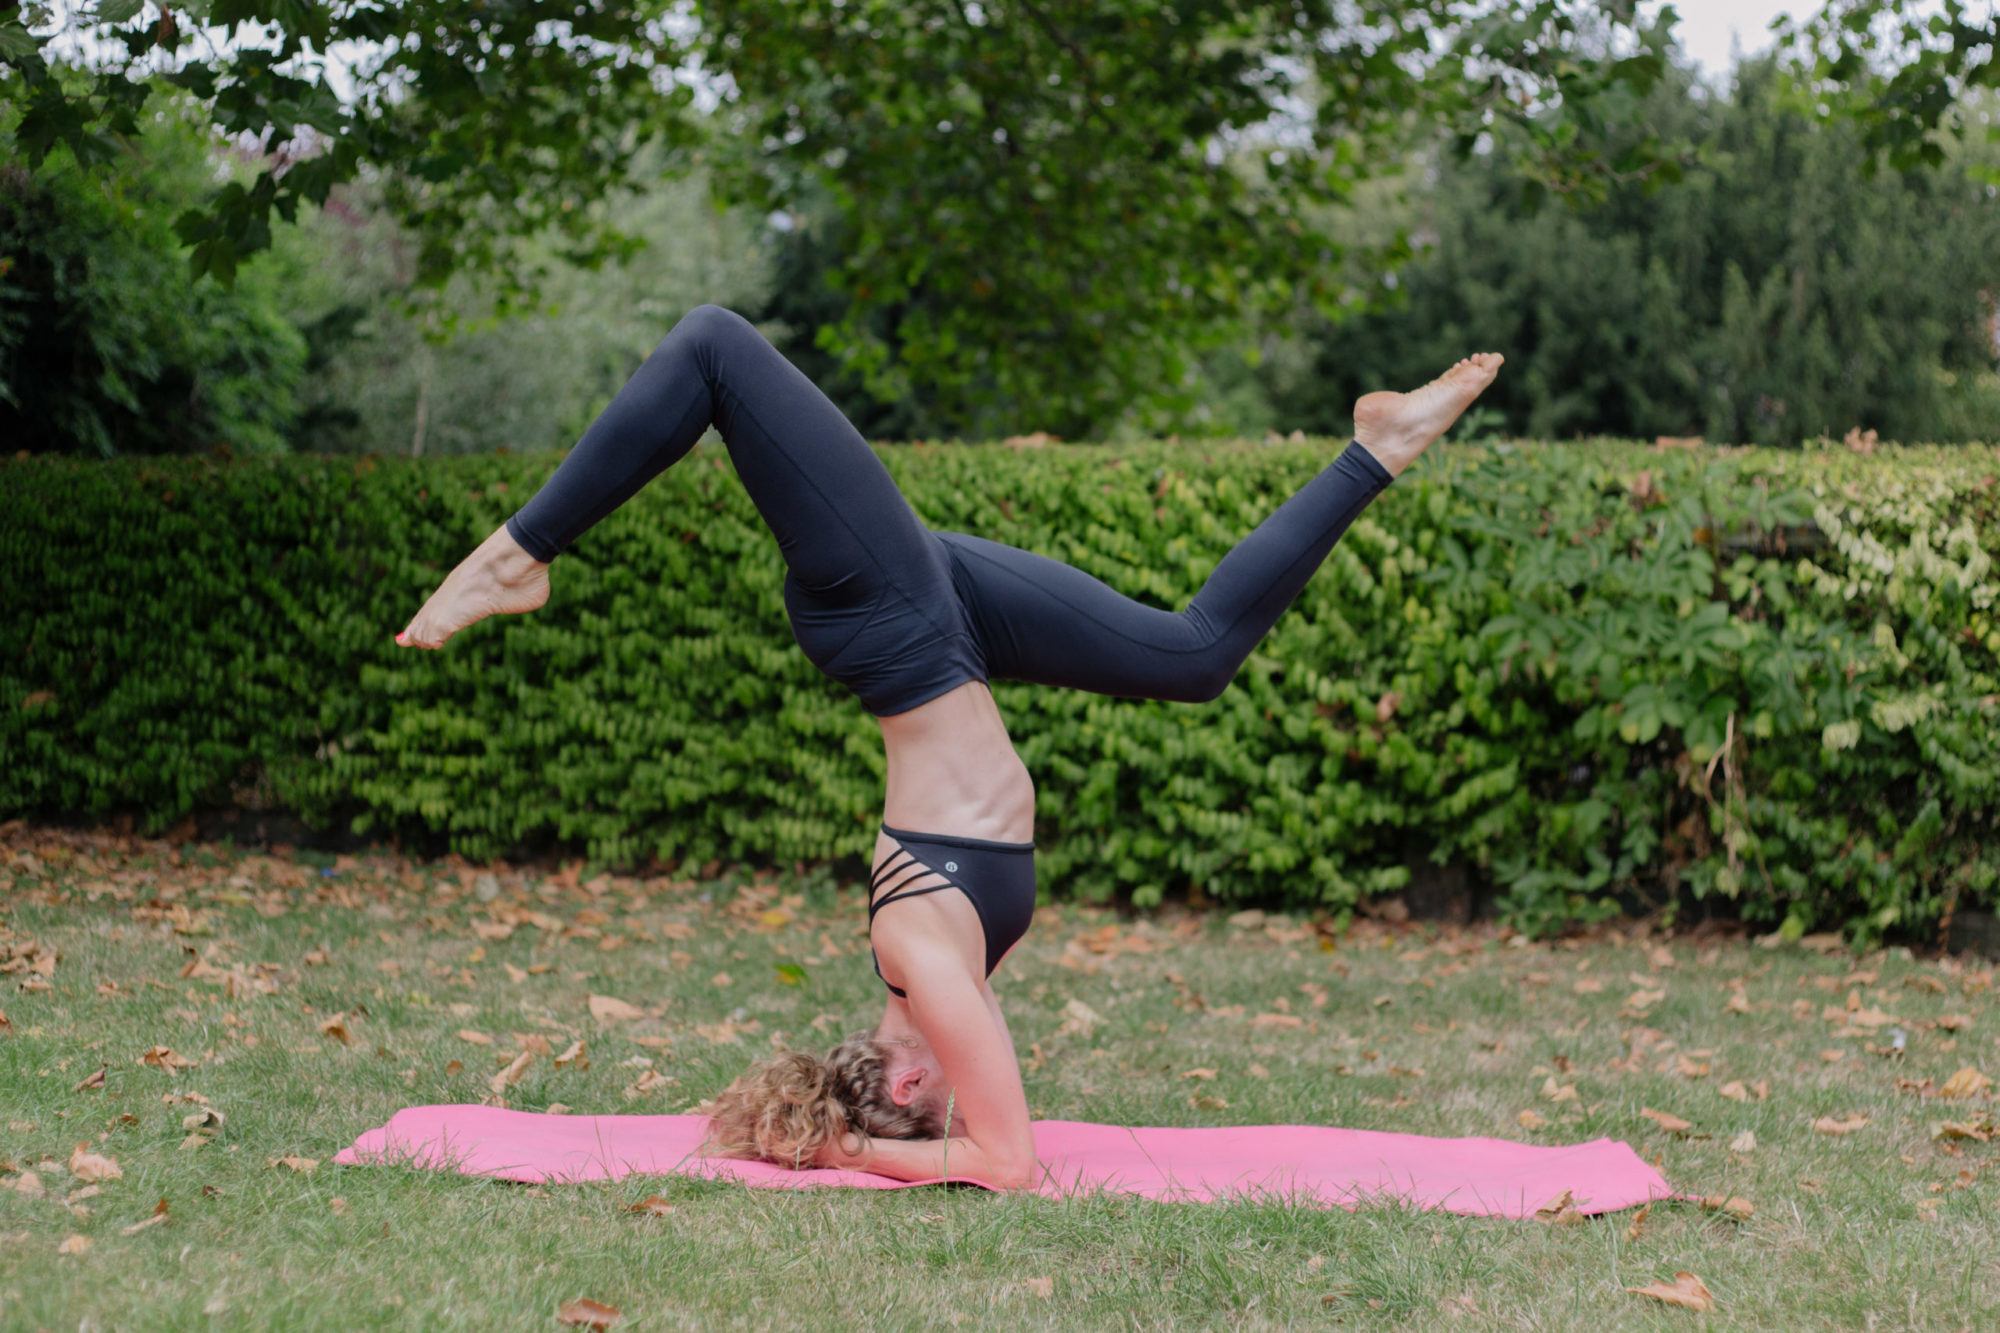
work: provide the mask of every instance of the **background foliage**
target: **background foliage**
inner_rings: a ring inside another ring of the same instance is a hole
[[[1370,508],[1221,700],[1192,708],[1001,684],[995,691],[1038,784],[1044,882],[1053,894],[1153,902],[1195,884],[1208,896],[1342,907],[1399,885],[1424,858],[1483,866],[1514,921],[1542,931],[1638,899],[1707,900],[1794,931],[1840,922],[1860,936],[1926,929],[1954,905],[2000,899],[2000,742],[1998,457],[1991,450],[1663,452],[1603,446],[1459,448],[1424,463]],[[0,817],[136,813],[155,829],[215,800],[276,804],[323,825],[433,839],[476,857],[562,844],[608,862],[831,859],[862,854],[879,811],[882,755],[869,718],[795,651],[782,614],[778,555],[718,448],[704,447],[607,520],[558,563],[551,606],[531,617],[478,624],[436,655],[395,650],[383,608],[415,603],[540,481],[553,458],[14,461],[0,469],[0,637],[25,646],[0,667]],[[1045,551],[1158,605],[1180,607],[1224,551],[1325,460],[1325,447],[1153,446],[1050,449],[891,448],[883,456],[926,521]]]
[[[1491,157],[1435,160],[1432,177],[1407,197],[1360,210],[1364,226],[1409,226],[1426,244],[1394,273],[1391,300],[1336,322],[1309,313],[1269,334],[1261,374],[1279,424],[1328,434],[1344,428],[1354,396],[1378,386],[1420,382],[1473,347],[1505,349],[1509,367],[1478,407],[1493,423],[1538,439],[1600,433],[1787,445],[1856,428],[1903,440],[2000,439],[2000,324],[2000,210],[1988,170],[2000,157],[1989,143],[1972,144],[1932,169],[1872,172],[1860,129],[1801,108],[1769,60],[1740,65],[1729,97],[1714,97],[1679,70],[1648,96],[1642,123],[1696,147],[1683,183],[1657,193],[1620,185],[1596,208],[1521,210],[1521,181]],[[1295,346],[1278,346],[1275,333],[1297,331]],[[2000,124],[1989,98],[1977,113]]]
[[[174,214],[209,188],[215,144],[204,117],[191,123],[187,103],[162,99],[143,154],[133,156],[130,170],[110,179],[91,178],[64,155],[32,173],[16,160],[0,162],[0,434],[14,446],[61,449],[97,456],[199,451],[221,443],[252,452],[290,449],[308,348],[282,293],[282,274],[265,266],[230,290],[191,279],[172,227]]]
[[[192,198],[173,224],[194,272],[227,280],[301,213],[362,182],[408,233],[410,282],[436,292],[462,271],[484,275],[504,307],[541,290],[557,259],[593,266],[630,254],[639,239],[615,205],[621,189],[701,171],[727,203],[831,215],[821,274],[834,299],[809,336],[880,404],[921,396],[929,433],[1001,434],[1025,405],[1067,439],[1209,427],[1200,366],[1239,347],[1256,322],[1305,308],[1327,318],[1368,303],[1377,271],[1405,255],[1399,235],[1365,239],[1338,206],[1440,140],[1490,159],[1534,192],[1586,207],[1680,179],[1694,144],[1642,100],[1668,70],[1673,10],[1616,0],[894,0],[596,0],[555,11],[531,1],[193,0],[178,6],[104,0],[88,8],[31,3],[0,8],[0,85],[9,154],[33,171],[60,152],[94,180],[121,176],[157,86],[176,86],[255,161]],[[1791,37],[1782,82],[1802,117],[1853,125],[1864,161],[1901,169],[1944,162],[1948,132],[1984,133],[1968,102],[1999,78],[2000,15],[1929,14],[1911,0],[1837,0]],[[1773,318],[1753,274],[1739,322]]]
[[[1352,240],[1351,259],[1328,270],[1348,310],[1331,321],[1306,301],[1253,321],[1094,423],[1102,439],[1345,432],[1353,396],[1372,387],[1420,383],[1471,346],[1504,348],[1511,366],[1466,427],[1474,433],[1688,435],[1786,445],[1859,427],[1906,440],[2000,439],[1995,313],[2000,291],[2000,202],[1985,177],[2000,149],[1970,145],[1935,168],[1870,176],[1859,130],[1802,112],[1769,63],[1744,66],[1730,97],[1714,96],[1677,69],[1648,97],[1643,121],[1695,146],[1685,182],[1665,192],[1618,184],[1600,206],[1524,208],[1519,173],[1492,154],[1415,153],[1405,177],[1366,186],[1320,219]],[[911,374],[896,398],[879,397],[824,332],[847,317],[840,281],[854,227],[821,190],[801,189],[782,212],[715,205],[707,166],[605,200],[601,212],[640,248],[596,269],[563,263],[560,234],[517,240],[514,258],[541,277],[531,306],[471,272],[425,286],[419,233],[399,223],[379,181],[344,186],[284,228],[230,289],[186,278],[171,220],[206,197],[217,170],[250,180],[261,159],[219,143],[190,97],[156,95],[121,174],[90,174],[59,147],[38,170],[0,169],[0,428],[33,447],[95,455],[199,450],[453,453],[569,444],[684,310],[710,300],[748,312],[872,439],[942,438],[1063,429],[1064,414],[1034,394],[968,405]],[[904,363],[896,313],[881,308],[866,325]],[[658,178],[667,160],[648,148],[638,169]]]

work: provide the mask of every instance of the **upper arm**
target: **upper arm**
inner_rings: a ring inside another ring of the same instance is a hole
[[[950,959],[933,957],[927,961],[909,960],[910,1014],[932,1047],[945,1078],[955,1091],[957,1110],[964,1115],[968,1136],[996,1166],[1030,1172],[1035,1164],[1034,1142],[1017,1057],[1004,1024],[989,1001],[989,992]]]

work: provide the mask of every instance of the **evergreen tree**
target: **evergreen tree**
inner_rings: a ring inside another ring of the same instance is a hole
[[[1715,441],[1784,444],[1861,427],[1896,439],[2000,438],[2000,393],[1992,386],[1991,293],[2000,283],[2000,211],[1990,186],[1960,158],[1933,170],[1873,171],[1857,128],[1796,104],[1768,61],[1743,64],[1730,97],[1708,96],[1684,70],[1650,96],[1645,124],[1698,144],[1698,158],[1680,185],[1651,192],[1622,186],[1595,209],[1522,208],[1520,185],[1504,165],[1479,156],[1438,162],[1407,208],[1425,249],[1395,276],[1396,298],[1341,322],[1301,315],[1305,355],[1273,358],[1265,379],[1280,427],[1342,432],[1353,397],[1370,388],[1421,382],[1470,349],[1504,350],[1510,368],[1480,405],[1522,436],[1702,434]]]

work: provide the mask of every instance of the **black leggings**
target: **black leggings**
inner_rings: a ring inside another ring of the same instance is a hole
[[[1120,696],[1196,702],[1214,699],[1307,582],[1353,519],[1392,479],[1370,453],[1353,443],[1223,558],[1186,610],[1174,613],[1144,606],[1069,565],[975,536],[928,530],[913,512],[877,456],[833,404],[742,317],[704,304],[678,323],[537,493],[506,525],[531,556],[546,563],[690,449],[711,423],[721,432],[741,481],[778,542],[788,570],[783,593],[795,636],[810,659],[880,717],[905,712],[969,680],[1014,679]]]

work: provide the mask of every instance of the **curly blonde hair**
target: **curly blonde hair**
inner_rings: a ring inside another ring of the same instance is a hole
[[[852,1131],[864,1138],[923,1139],[943,1137],[943,1119],[933,1107],[919,1104],[899,1106],[890,1099],[888,1087],[889,1047],[866,1031],[852,1034],[823,1057],[788,1050],[749,1069],[702,1109],[710,1116],[709,1139],[721,1156],[761,1159],[794,1169],[810,1169],[822,1149]]]

